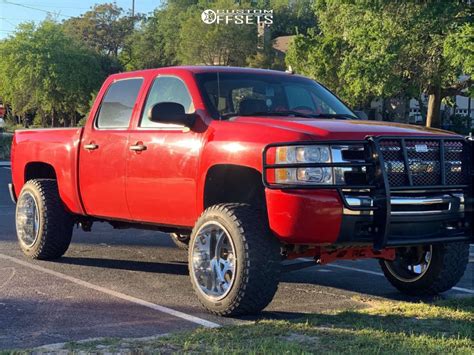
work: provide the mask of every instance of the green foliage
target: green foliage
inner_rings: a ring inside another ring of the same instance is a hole
[[[6,161],[10,160],[10,154],[13,135],[11,134],[4,133],[0,133],[0,161]]]
[[[130,15],[124,15],[124,10],[114,3],[96,4],[91,10],[86,12],[80,16],[69,19],[63,23],[65,33],[69,36],[83,43],[92,49],[104,55],[117,58],[121,50],[124,49],[127,37],[133,33],[133,29],[134,22],[137,18]]]
[[[468,136],[471,131],[471,125],[472,120],[469,116],[457,114],[456,115],[452,115],[449,119],[450,123],[448,128],[450,130],[463,135],[466,136],[467,134]]]
[[[451,1],[399,2],[387,1],[354,1],[316,0],[314,10],[318,18],[319,29],[297,37],[290,49],[286,62],[301,73],[312,76],[337,92],[341,97],[352,105],[365,104],[375,96],[389,97],[398,95],[417,96],[423,91],[431,95],[437,87],[442,89],[441,95],[446,96],[451,88],[456,89],[452,94],[459,92],[458,78],[461,73],[472,74],[473,52],[472,37],[473,25],[469,21],[467,13],[469,7],[465,2]]]
[[[270,10],[274,9],[274,22],[269,28],[271,38],[283,35],[290,35],[298,33],[304,33],[315,24],[315,16],[313,12],[309,11],[312,0],[294,1],[289,2],[285,0],[240,1],[226,0],[211,1],[197,0],[172,0],[165,3],[148,18],[143,20],[137,31],[128,38],[128,45],[131,49],[132,58],[128,63],[122,60],[127,70],[159,67],[180,64],[186,65],[193,64],[248,65],[269,68],[285,68],[281,58],[276,57],[271,48],[266,48],[262,51],[257,51],[257,29],[256,25],[215,24],[211,25],[204,24],[201,20],[201,14],[204,9],[249,9],[254,8]]]
[[[289,35],[304,34],[310,29],[312,29],[317,25],[315,14],[311,9],[314,0],[300,0],[296,1],[280,0],[264,0],[262,1],[257,1],[256,7],[261,9],[274,10],[274,22],[271,26],[272,38]]]
[[[53,126],[59,123],[68,125],[79,109],[88,104],[89,93],[99,87],[105,76],[100,66],[100,62],[95,54],[67,36],[62,30],[61,25],[50,21],[45,21],[37,27],[31,23],[21,24],[14,36],[0,42],[0,50],[2,57],[0,64],[0,96],[3,102],[9,106],[15,115],[24,116],[28,114],[34,114],[43,117],[42,125],[46,125],[46,117]]]
[[[285,62],[283,57],[278,55],[272,48],[267,48],[262,51],[258,51],[255,55],[250,55],[247,59],[247,64],[249,67],[258,68],[280,70],[285,70]]]
[[[202,22],[200,14],[209,4],[205,4],[207,6],[193,6],[189,8],[182,23],[179,40],[178,58],[182,64],[228,65],[245,66],[247,56],[255,53],[257,48],[257,30],[256,26],[245,25],[227,24],[222,23],[209,25]],[[214,2],[213,7],[217,9],[228,9],[249,8],[249,3],[243,2],[237,6],[233,0],[222,0]]]
[[[141,25],[127,40],[127,45],[130,49],[131,53],[130,60],[125,63],[125,69],[130,70],[155,68],[165,66],[169,66],[178,64],[178,60],[177,56],[181,24],[184,18],[184,14],[189,6],[195,5],[196,1],[169,1],[155,11],[150,17],[142,19]]]

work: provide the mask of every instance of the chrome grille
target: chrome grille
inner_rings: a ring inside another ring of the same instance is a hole
[[[403,139],[390,138],[380,140],[380,150],[384,160],[384,165],[387,175],[390,187],[417,186],[454,185],[461,185],[467,183],[466,169],[463,166],[465,151],[464,143],[460,140],[418,139],[411,139],[407,138]],[[444,161],[444,166],[441,166]]]

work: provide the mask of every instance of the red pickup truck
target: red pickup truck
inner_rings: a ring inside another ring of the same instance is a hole
[[[225,316],[259,312],[271,301],[277,289],[282,259],[309,257],[322,264],[342,259],[377,258],[388,280],[402,292],[413,295],[432,295],[451,289],[462,276],[468,262],[472,212],[471,141],[449,132],[387,122],[362,121],[340,100],[319,83],[304,77],[277,71],[224,67],[172,67],[116,74],[108,78],[99,93],[84,128],[16,130],[12,147],[12,197],[16,202],[16,226],[20,247],[27,256],[39,259],[54,259],[62,256],[68,248],[75,223],[87,231],[97,221],[106,221],[116,228],[134,227],[169,232],[179,246],[188,248],[190,279],[200,301],[211,312]]]

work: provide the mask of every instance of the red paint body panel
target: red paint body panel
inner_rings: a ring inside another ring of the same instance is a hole
[[[79,185],[85,212],[90,215],[104,217],[110,217],[122,219],[130,219],[130,214],[127,203],[125,189],[126,167],[126,156],[128,153],[128,131],[114,130],[86,130],[80,148],[79,171]],[[89,151],[84,149],[84,144],[98,144],[98,149]]]
[[[339,233],[342,217],[342,204],[339,194],[334,190],[305,191],[301,190],[288,192],[289,191],[271,190],[266,189],[266,198],[270,227],[278,238],[288,243],[319,244],[331,244],[336,242]]]
[[[80,200],[79,193],[77,171],[78,153],[79,151],[78,146],[81,140],[82,128],[73,128],[69,129],[56,129],[26,130],[16,131],[14,137],[12,145],[12,179],[14,186],[16,196],[18,197],[25,181],[25,174],[26,168],[29,163],[42,162],[51,165],[54,169],[60,189],[59,188],[60,195],[64,203],[71,212],[79,214],[84,213]]]
[[[112,75],[107,79],[97,96],[85,128],[16,131],[12,149],[12,170],[15,193],[19,194],[24,183],[25,167],[32,162],[44,162],[54,167],[62,200],[70,211],[77,214],[185,227],[192,227],[203,210],[206,175],[214,165],[228,164],[248,167],[262,173],[262,150],[269,143],[294,141],[361,140],[370,135],[437,135],[446,132],[399,124],[381,122],[263,117],[239,117],[231,121],[217,121],[211,119],[194,78],[194,73],[205,72],[228,71],[254,74],[291,75],[286,73],[252,69],[200,67],[173,67]],[[266,195],[270,227],[277,237],[287,243],[330,244],[336,242],[342,218],[342,204],[335,190],[311,190],[286,192],[266,189]],[[189,131],[183,130],[143,129],[137,128],[143,105],[152,82],[158,75],[173,75],[181,78],[190,92],[197,115],[196,125]],[[129,127],[121,130],[97,130],[94,125],[94,120],[101,101],[110,84],[117,80],[134,77],[144,78],[143,84],[135,105]],[[128,146],[141,142],[147,146],[147,150],[140,152],[131,151]],[[100,149],[92,151],[84,150],[84,144],[97,143]]]

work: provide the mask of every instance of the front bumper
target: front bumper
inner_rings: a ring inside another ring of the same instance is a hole
[[[406,193],[402,196],[391,196],[391,212],[388,227],[388,236],[385,246],[402,246],[451,241],[471,240],[471,221],[466,212],[466,201],[463,194],[459,192],[443,193],[430,192],[422,196],[418,194],[411,196]],[[351,197],[347,198],[343,195],[345,205],[343,214],[342,225],[337,243],[344,244],[368,244],[376,238],[378,231],[374,229],[375,221],[374,213],[370,211],[351,210],[346,201],[357,202],[358,198]]]
[[[446,159],[445,142],[463,145],[462,172],[472,177],[472,143],[456,137],[369,137],[363,142],[323,142],[327,144],[364,144],[365,161],[334,163],[305,164],[309,166],[321,166],[344,167],[365,166],[369,183],[355,186],[351,185],[308,186],[276,184],[268,179],[268,172],[282,167],[282,165],[268,163],[267,154],[270,148],[292,143],[271,144],[263,150],[263,180],[266,190],[270,226],[273,232],[283,241],[296,244],[368,244],[379,250],[389,246],[397,246],[472,239],[472,182],[460,183],[453,183],[450,176],[452,170],[446,171],[441,168],[437,183],[427,184],[419,183],[425,177],[420,174],[420,168],[426,168],[408,155],[406,145],[418,141],[431,143],[436,142],[440,167],[451,167],[457,169],[453,162]],[[400,162],[397,166],[383,160],[387,150],[382,151],[381,143],[388,140],[399,142]],[[406,175],[406,181],[393,185],[387,170],[387,164],[392,169],[401,169]],[[354,195],[365,195],[370,203],[362,202],[358,206],[350,203]],[[286,164],[285,168],[295,168],[297,164]],[[421,144],[421,149],[426,149],[426,144]],[[315,142],[307,142],[303,144],[315,144]]]

